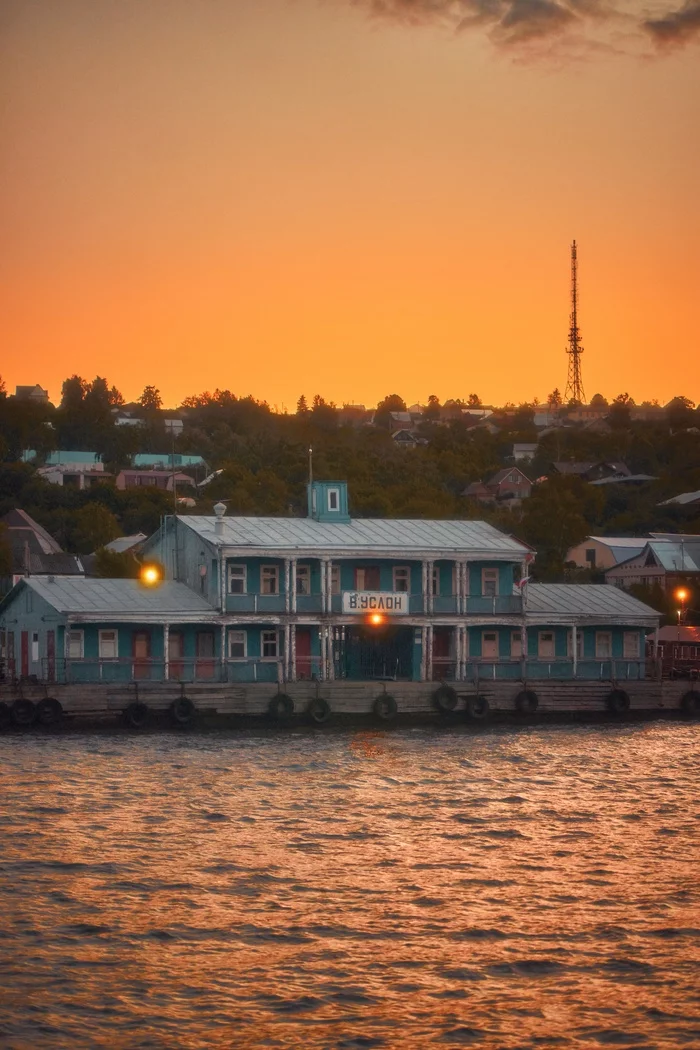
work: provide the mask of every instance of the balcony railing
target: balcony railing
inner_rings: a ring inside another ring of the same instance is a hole
[[[226,598],[226,611],[232,613],[282,613],[286,611],[286,599],[284,594],[267,594],[248,593],[244,594],[228,594]],[[522,613],[522,597],[518,595],[500,595],[494,596],[476,595],[467,597],[467,615],[516,615]],[[303,614],[320,614],[323,610],[323,597],[320,593],[296,594],[296,612]],[[456,595],[433,595],[432,600],[432,615],[458,615],[460,600]],[[425,599],[422,593],[408,595],[409,601],[409,611],[411,615],[425,615]],[[342,594],[332,594],[331,599],[331,613],[342,614]]]
[[[191,659],[174,659],[169,661],[166,679],[166,665],[164,659],[57,658],[50,667],[47,661],[43,661],[43,679],[63,682],[128,683],[171,682],[281,682],[284,677],[281,659],[266,658],[227,659],[223,664],[217,656]]]

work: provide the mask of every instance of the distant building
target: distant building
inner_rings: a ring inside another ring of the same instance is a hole
[[[517,504],[531,495],[532,487],[532,481],[516,466],[502,469],[485,482],[474,482],[464,490],[463,495],[483,503],[490,503],[508,501],[512,504]]]
[[[11,576],[0,579],[0,590],[7,590],[23,577],[30,575],[83,575],[83,565],[77,556],[65,553],[55,539],[40,525],[23,510],[15,509],[9,512],[1,519],[5,529],[5,536],[10,546],[12,559]]]
[[[15,397],[19,400],[30,401],[39,404],[49,404],[49,394],[47,390],[43,389],[39,384],[34,385],[29,385],[25,386],[21,385],[16,386],[15,393]]]
[[[636,486],[658,480],[658,477],[640,473],[641,474],[616,474],[588,482],[595,486],[623,485],[632,486]]]
[[[534,458],[537,452],[538,444],[537,442],[532,442],[530,443],[514,443],[512,451],[512,457],[516,463],[521,461],[530,460]]]
[[[569,549],[566,555],[565,562],[572,562],[580,568],[602,571],[611,568],[621,562],[641,553],[648,541],[648,537],[643,538],[629,537],[605,537],[589,536],[585,540]]]
[[[37,469],[37,474],[50,483],[65,487],[77,488],[82,491],[91,487],[95,484],[104,482],[113,475],[105,471],[102,463],[91,466],[84,464],[45,466]]]
[[[207,467],[202,456],[163,452],[155,454],[151,453],[138,454],[132,455],[132,466],[137,469],[148,469],[152,468],[164,470],[178,468]]]
[[[596,462],[590,461],[580,462],[558,461],[551,464],[552,470],[555,474],[579,477],[583,480],[590,482],[615,476],[620,478],[632,474],[626,464],[620,461],[614,462],[600,461]]]
[[[183,473],[166,470],[148,470],[126,469],[117,474],[116,487],[121,490],[129,488],[146,487],[172,491],[174,482],[177,486],[186,485],[192,486],[195,484],[192,477]]]
[[[419,443],[426,443],[414,431],[407,429],[402,429],[392,433],[391,438],[398,447],[409,449],[414,449]]]
[[[623,561],[605,572],[606,582],[625,588],[635,585],[653,586],[657,584],[664,590],[671,590],[677,586],[686,583],[689,578],[697,577],[700,583],[700,536],[690,535],[649,539],[641,552]]]
[[[683,493],[663,501],[658,504],[658,506],[665,506],[682,508],[687,507],[692,508],[700,506],[700,490]]]

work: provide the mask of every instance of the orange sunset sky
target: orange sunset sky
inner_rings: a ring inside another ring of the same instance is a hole
[[[0,78],[3,84],[0,291],[3,322],[1,373],[7,385],[40,382],[57,402],[66,375],[105,376],[131,400],[149,383],[159,387],[167,405],[217,385],[292,410],[300,393],[370,405],[394,390],[410,401],[478,394],[487,402],[530,400],[566,383],[570,242],[578,242],[584,391],[666,400],[679,392],[700,401],[698,282],[700,151],[700,10],[696,3],[629,3],[623,8],[548,0],[140,0],[0,0]]]

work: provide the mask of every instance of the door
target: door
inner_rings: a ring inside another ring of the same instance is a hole
[[[29,640],[27,631],[22,631],[21,634],[20,650],[21,654],[21,666],[20,673],[21,677],[28,677],[29,671]]]
[[[214,678],[215,668],[215,648],[214,633],[210,631],[198,631],[196,637],[196,677],[202,679],[210,679]]]
[[[133,675],[134,679],[146,679],[150,677],[151,639],[149,631],[135,631],[132,636]]]
[[[499,655],[498,650],[498,634],[495,632],[484,632],[482,635],[482,658],[489,660],[497,660]]]
[[[311,628],[296,627],[296,674],[298,680],[310,679],[312,675],[311,646]]]
[[[184,633],[176,631],[170,631],[168,638],[168,647],[169,677],[172,679],[182,679],[184,671]]]
[[[55,681],[55,630],[47,630],[46,635],[46,645],[47,667],[46,676],[49,681]]]
[[[355,589],[359,591],[376,591],[380,589],[380,572],[378,566],[366,566],[364,567],[359,567],[355,569]]]
[[[453,628],[436,626],[433,630],[433,651],[432,655],[433,669],[433,679],[437,681],[455,677],[455,667],[452,655],[452,640]]]
[[[543,660],[550,660],[554,659],[555,653],[555,638],[553,632],[540,631],[538,639],[538,657]]]

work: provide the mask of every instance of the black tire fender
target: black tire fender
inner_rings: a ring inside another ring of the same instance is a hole
[[[39,724],[46,726],[54,725],[60,721],[63,715],[63,708],[60,702],[56,698],[50,697],[46,697],[38,703],[36,710],[36,718]]]
[[[435,707],[442,713],[448,713],[452,712],[456,709],[458,702],[458,694],[454,688],[446,684],[442,684],[432,693],[432,701]]]
[[[514,702],[516,711],[522,714],[534,714],[538,708],[539,700],[537,695],[532,689],[522,689],[516,696]]]
[[[8,704],[4,702],[0,702],[0,731],[3,731],[7,729],[11,726],[13,721],[11,709]]]
[[[181,696],[172,701],[170,708],[170,714],[173,721],[176,725],[183,726],[190,725],[194,720],[196,716],[196,707],[192,700],[186,696]]]
[[[316,724],[323,724],[327,722],[331,715],[331,710],[330,706],[326,700],[320,697],[312,699],[307,708],[307,716]]]
[[[150,713],[147,705],[141,701],[135,701],[127,706],[123,713],[124,719],[127,725],[131,728],[138,729],[143,728],[147,721]]]
[[[24,698],[19,698],[13,702],[11,709],[12,720],[15,726],[22,728],[30,727],[36,719],[36,708],[33,702]]]
[[[630,699],[628,694],[622,689],[616,688],[609,693],[605,701],[607,709],[612,713],[617,714],[621,714],[629,710],[630,706]]]
[[[397,716],[398,710],[397,702],[393,695],[385,693],[377,696],[373,703],[373,714],[381,721],[387,722],[391,721]]]
[[[690,690],[683,695],[680,702],[680,707],[684,714],[691,716],[697,716],[700,712],[700,693],[696,690]]]
[[[482,721],[489,717],[490,710],[490,706],[486,697],[480,694],[467,697],[466,706],[466,714],[469,719],[478,721]]]
[[[293,698],[285,693],[281,692],[274,695],[270,700],[268,706],[268,712],[271,717],[276,720],[285,720],[291,718],[294,713],[295,707]]]

